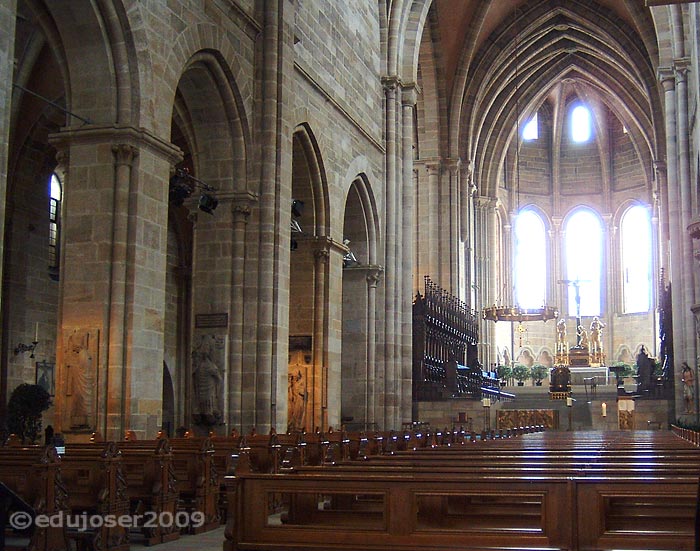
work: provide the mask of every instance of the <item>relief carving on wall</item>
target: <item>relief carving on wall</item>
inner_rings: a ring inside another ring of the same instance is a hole
[[[223,422],[224,416],[224,394],[225,378],[224,374],[225,356],[225,340],[223,336],[218,336],[212,333],[201,333],[195,340],[195,344],[192,351],[192,363],[193,369],[192,373],[194,388],[193,411],[194,420],[196,424],[210,427]]]
[[[63,415],[69,430],[94,431],[96,427],[98,349],[99,329],[93,328],[75,328],[64,331],[63,365],[64,381],[63,393],[65,398]]]

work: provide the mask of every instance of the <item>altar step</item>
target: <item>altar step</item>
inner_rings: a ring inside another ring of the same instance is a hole
[[[592,429],[599,424],[597,419],[594,424],[594,416],[600,416],[602,402],[613,404],[617,402],[617,388],[612,385],[599,385],[594,392],[583,385],[572,385],[572,395],[574,402],[571,411],[573,427],[578,430]],[[516,398],[511,402],[502,404],[501,408],[505,410],[557,410],[559,414],[559,422],[561,430],[568,428],[569,418],[569,411],[565,400],[551,400],[549,396],[548,387],[518,386],[514,387],[505,387],[506,391],[516,393]]]

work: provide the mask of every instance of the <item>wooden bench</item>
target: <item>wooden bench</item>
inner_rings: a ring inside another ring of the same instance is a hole
[[[697,452],[672,439],[611,435],[548,437],[530,433],[519,445],[506,438],[501,446],[486,441],[433,449],[398,450],[389,455],[296,468],[283,477],[250,472],[244,459],[235,475],[226,478],[230,510],[224,549],[390,549],[565,549],[569,550],[640,549],[637,533],[644,532],[644,549],[677,551],[694,549],[694,523],[700,465]],[[541,449],[545,441],[552,449]]]
[[[189,531],[196,534],[217,528],[220,524],[220,518],[218,501],[219,497],[219,478],[214,461],[214,446],[210,437],[170,438],[173,460],[173,467],[179,495],[178,510],[191,516],[195,513],[203,515],[204,523],[191,524]]]
[[[66,486],[62,481],[60,467],[61,461],[54,447],[33,446],[29,447],[0,447],[0,481],[34,509],[34,514],[52,517],[56,515],[67,515],[70,511]],[[29,551],[68,551],[70,546],[65,525],[64,524],[42,527],[35,526],[27,542],[20,541],[10,533],[5,543],[5,549],[25,549]]]
[[[127,486],[127,493],[130,503],[130,509],[133,514],[142,515],[143,521],[139,526],[147,546],[175,540],[180,537],[180,528],[188,524],[176,515],[179,496],[170,443],[167,437],[155,440],[126,440],[118,443],[122,456],[122,467]]]
[[[72,516],[81,516],[89,521],[87,529],[69,527],[68,533],[70,538],[75,540],[78,551],[93,549],[103,549],[107,551],[127,551],[129,547],[129,528],[104,521],[107,516],[116,519],[124,515],[129,515],[129,502],[123,470],[122,455],[114,441],[100,444],[67,444],[61,459],[61,474],[64,484],[69,490],[69,503]],[[97,517],[102,517],[102,522],[96,521]]]

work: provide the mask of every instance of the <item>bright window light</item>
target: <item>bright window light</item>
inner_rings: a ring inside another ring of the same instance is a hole
[[[531,119],[527,123],[523,129],[522,134],[522,139],[530,141],[538,139],[538,116],[536,112]]]
[[[621,223],[621,235],[624,309],[625,313],[640,313],[649,311],[651,302],[651,224],[648,209],[641,205],[637,205],[624,212]]]
[[[529,309],[540,308],[545,304],[546,265],[546,235],[544,223],[539,215],[531,209],[525,209],[517,216],[514,227],[515,241],[515,285],[516,299],[518,306]]]
[[[577,105],[571,112],[571,132],[572,140],[577,143],[583,143],[590,140],[592,131],[591,126],[591,118],[589,109],[581,105]]]
[[[580,300],[580,316],[601,316],[601,289],[602,267],[602,226],[599,218],[591,209],[580,209],[568,218],[565,229],[566,278],[569,282],[568,291],[568,310],[570,315],[576,315],[578,311],[578,306],[576,302],[576,287],[578,287]]]

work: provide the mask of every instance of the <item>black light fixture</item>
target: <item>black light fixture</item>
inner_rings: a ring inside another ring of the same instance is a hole
[[[297,249],[298,245],[297,241],[294,238],[294,234],[297,233],[302,234],[303,232],[298,220],[296,219],[301,217],[303,212],[304,202],[300,200],[292,199],[291,208],[291,222],[290,220],[291,234],[290,249],[293,251]]]
[[[181,206],[185,200],[192,196],[196,189],[200,188],[202,192],[198,203],[199,209],[209,214],[213,215],[214,211],[218,205],[218,200],[211,192],[217,191],[213,187],[198,179],[190,175],[188,168],[180,168],[175,170],[175,174],[170,178],[169,185],[169,202],[176,206]]]
[[[344,254],[343,259],[343,268],[358,266],[360,264],[355,255],[349,247],[350,243],[350,239],[343,239],[343,245],[349,250]]]

